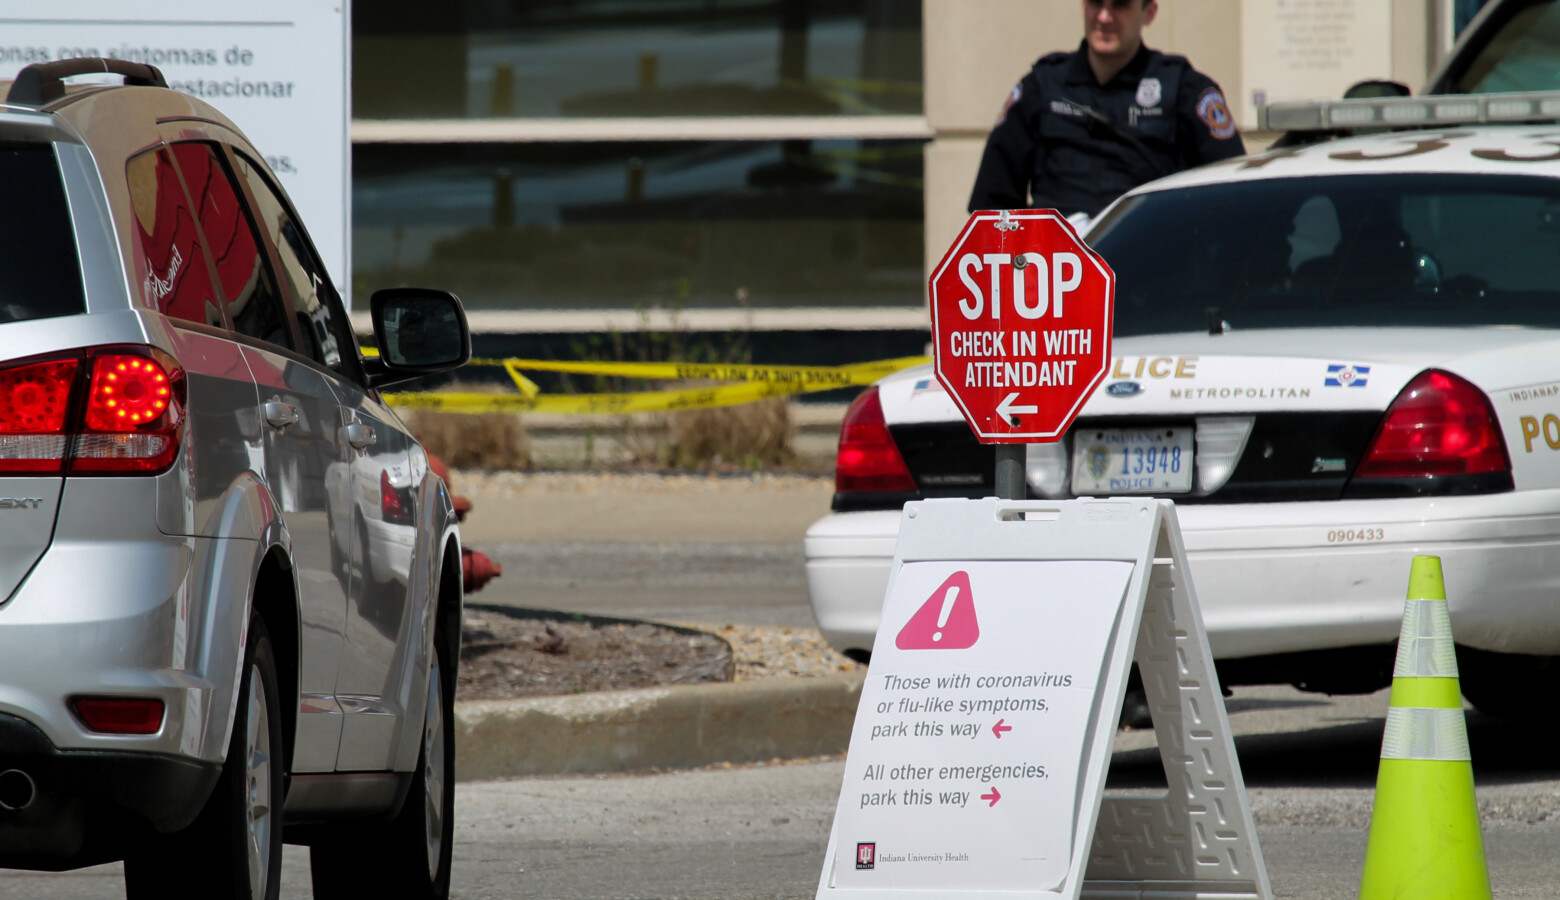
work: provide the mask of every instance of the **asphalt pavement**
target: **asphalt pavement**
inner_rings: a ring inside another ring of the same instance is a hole
[[[505,574],[473,597],[483,603],[675,622],[815,627],[803,576],[802,536],[809,525],[827,512],[833,489],[831,479],[814,476],[670,476],[647,474],[495,474],[456,472],[452,478],[455,492],[471,497],[475,508],[461,528],[466,545],[481,550],[503,566]]]
[[[480,603],[649,620],[718,625],[727,623],[812,628],[816,625],[806,594],[800,538],[786,542],[632,541],[598,541],[483,542],[472,539],[470,543],[502,565],[505,574],[470,599]]]
[[[682,898],[690,900],[805,900],[814,896],[845,765],[837,757],[748,766],[719,766],[655,773],[524,778],[466,783],[457,787],[454,895],[459,900]],[[1239,688],[1227,704],[1265,862],[1277,899],[1353,900],[1358,894],[1387,693],[1333,699],[1279,687]],[[1497,721],[1474,713],[1468,719],[1488,865],[1496,898],[1550,900],[1560,880],[1560,782],[1548,740],[1539,739],[1530,723]],[[34,900],[112,900],[123,897],[122,868],[116,864],[68,873],[0,872],[0,897]],[[1118,733],[1109,790],[1140,791],[1152,786],[1159,764],[1152,731]],[[310,898],[306,849],[288,846],[284,859],[283,897]]]
[[[849,682],[809,677],[741,698],[742,686],[720,685],[545,700],[513,708],[462,703],[462,766],[485,779],[457,786],[455,896],[461,900],[652,898],[812,898],[815,890],[843,772],[843,758],[820,748],[753,747],[752,737],[798,732],[797,723],[824,720],[814,699],[786,692],[831,690],[836,745],[843,750],[852,706]],[[705,611],[717,621],[747,612],[756,620],[806,611],[796,546],[807,523],[827,505],[827,485],[806,479],[761,485],[727,483],[689,503],[688,489],[674,481],[600,482],[571,500],[556,479],[543,478],[501,490],[487,484],[466,532],[469,543],[507,555],[505,576],[477,597],[490,603],[506,596],[523,605],[549,595],[593,612]],[[1282,687],[1237,688],[1226,705],[1275,897],[1344,900],[1357,894],[1388,695],[1331,698]],[[1560,881],[1560,771],[1546,730],[1530,722],[1500,722],[1472,712],[1468,721],[1487,857],[1496,897],[1552,898]],[[106,900],[124,896],[118,864],[61,874],[0,871],[0,896],[47,900]],[[1153,791],[1165,782],[1153,731],[1123,731],[1116,736],[1108,790]],[[505,760],[537,759],[541,744],[555,747],[554,759],[622,758],[626,746],[652,762],[629,766],[635,774],[582,773],[503,779]],[[747,730],[749,759],[813,756],[802,761],[706,765],[665,755],[675,743]],[[284,860],[283,897],[309,898],[307,850],[289,846]],[[713,718],[757,711],[772,717],[757,729]],[[480,743],[498,760],[471,755],[483,720],[498,722]],[[753,586],[768,586],[780,599],[772,608],[753,602]],[[585,728],[558,739],[545,733],[548,727]],[[666,739],[641,737],[659,722]],[[540,707],[554,717],[550,724],[532,717]],[[590,537],[598,520],[606,537]]]

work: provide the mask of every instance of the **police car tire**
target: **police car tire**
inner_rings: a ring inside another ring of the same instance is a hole
[[[1531,699],[1535,692],[1545,696],[1552,695],[1550,689],[1560,687],[1560,660],[1555,657],[1500,653],[1457,646],[1457,655],[1460,687],[1463,695],[1481,714],[1504,719],[1530,718],[1535,708]]]

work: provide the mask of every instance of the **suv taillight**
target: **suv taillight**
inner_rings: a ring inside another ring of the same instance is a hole
[[[66,421],[79,361],[72,358],[34,362],[0,369],[0,474],[60,474],[67,454]]]
[[[161,728],[164,715],[164,702],[158,699],[79,696],[70,698],[70,707],[82,723],[90,731],[107,734],[142,735],[156,734]]]
[[[877,387],[873,386],[861,393],[849,407],[843,419],[836,461],[836,493],[881,492],[914,492],[917,487],[888,429],[882,410]]]
[[[1491,404],[1483,392],[1461,377],[1439,370],[1428,370],[1415,377],[1392,402],[1354,476],[1358,478],[1417,478],[1501,473],[1510,471],[1509,458]]]
[[[0,475],[121,474],[157,474],[167,470],[177,456],[185,425],[185,375],[173,357],[152,347],[112,345],[74,354],[0,365]]]

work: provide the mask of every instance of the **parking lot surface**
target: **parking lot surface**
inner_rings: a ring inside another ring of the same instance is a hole
[[[844,764],[834,759],[620,776],[534,778],[461,784],[457,790],[457,832],[453,896],[467,900],[515,900],[542,897],[563,900],[813,898]],[[1386,703],[1386,693],[1332,699],[1281,688],[1238,689],[1228,705],[1260,840],[1277,898],[1349,900],[1357,895]],[[1547,750],[1526,725],[1503,723],[1472,713],[1468,722],[1494,895],[1504,898],[1552,898],[1560,876],[1560,859],[1551,851],[1560,837],[1560,777]],[[0,872],[0,896],[48,900],[113,900],[124,896],[117,865],[59,874]],[[1141,790],[1152,784],[1159,768],[1151,731],[1121,732],[1112,764],[1112,790]],[[284,863],[283,897],[309,899],[306,850],[289,846]]]

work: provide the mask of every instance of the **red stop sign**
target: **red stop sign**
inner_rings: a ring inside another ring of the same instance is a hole
[[[1113,318],[1114,274],[1105,261],[1079,238],[1065,218],[1054,210],[975,212],[931,276],[930,303],[936,377],[957,403],[979,440],[986,443],[1052,442],[1060,438],[1108,371]]]

